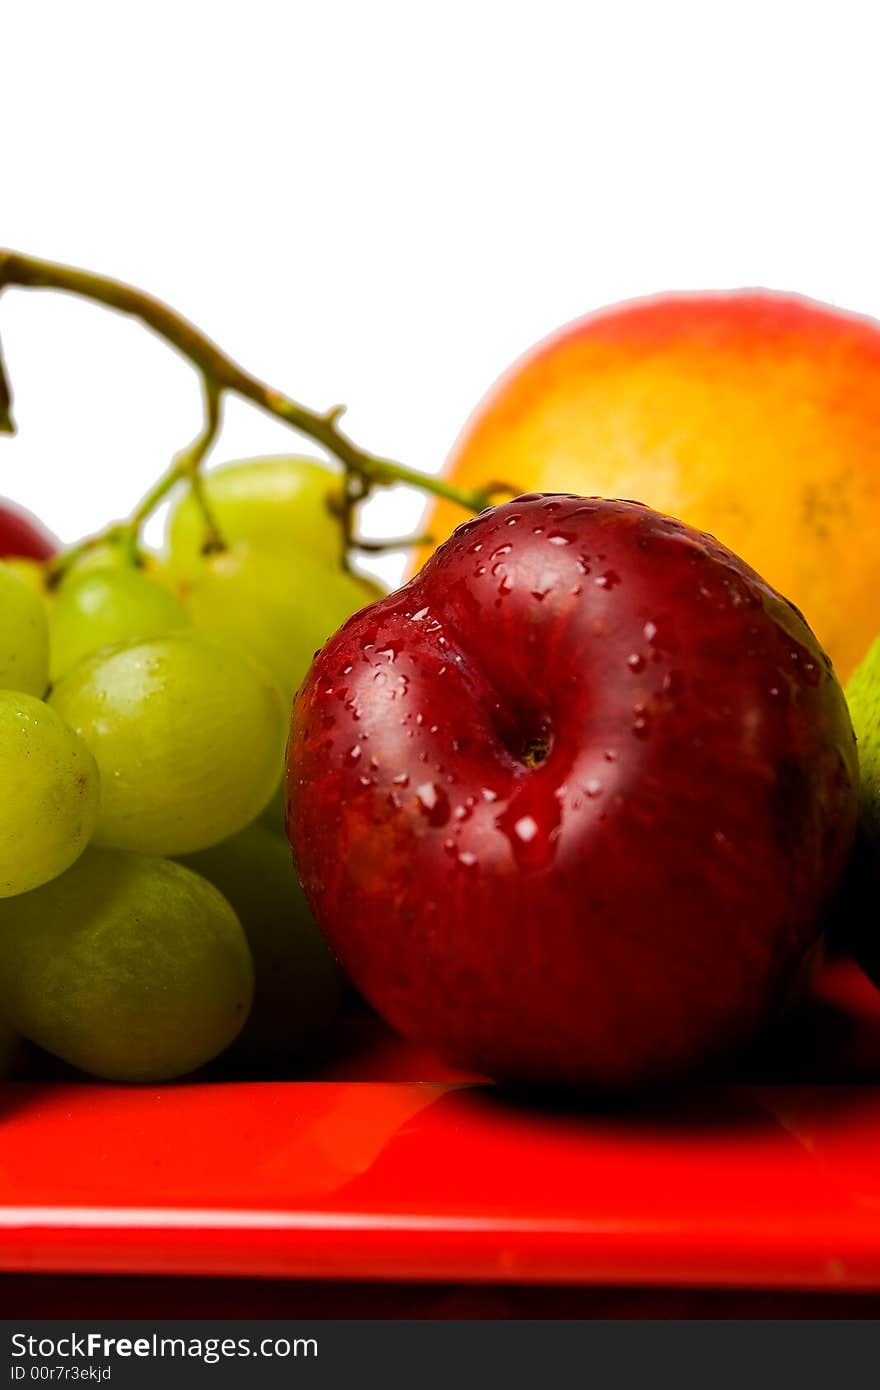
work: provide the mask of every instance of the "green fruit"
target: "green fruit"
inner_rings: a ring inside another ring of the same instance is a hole
[[[46,565],[40,561],[25,557],[6,557],[2,562],[2,567],[12,572],[47,604],[52,600],[53,592],[48,585],[48,574]]]
[[[290,703],[309,668],[315,653],[349,616],[377,597],[375,586],[361,578],[300,556],[283,558],[276,553],[242,547],[214,556],[203,563],[200,577],[193,581],[184,601],[196,626],[248,652],[272,673]]]
[[[311,459],[296,457],[268,457],[229,463],[207,473],[204,482],[206,496],[225,542],[232,548],[240,541],[261,549],[276,549],[288,556],[311,555],[317,562],[336,563],[340,554],[341,534],[339,521],[328,508],[328,499],[341,499],[341,474]],[[169,565],[179,577],[196,577],[200,571],[205,530],[204,519],[190,491],[186,491],[172,511],[168,528]]]
[[[34,892],[0,903],[0,1012],[26,1038],[92,1075],[117,1081],[160,1081],[184,1074],[206,1063],[228,1046],[245,1021],[253,994],[253,967],[244,934],[233,909],[213,886],[178,863],[90,849],[64,876]]]
[[[85,744],[54,710],[30,695],[0,690],[0,775],[3,784],[0,799],[0,899],[27,892],[63,873],[83,852],[93,833],[98,816],[99,778],[95,761]]]
[[[238,913],[253,956],[255,971],[255,999],[248,1022],[231,1048],[230,1058],[247,1065],[276,1065],[305,1055],[337,1017],[342,996],[342,976],[310,913],[294,869],[288,843],[260,825],[254,825],[214,848],[187,857],[182,861],[216,885]]]
[[[48,683],[49,640],[45,606],[39,595],[10,567],[0,563],[0,689],[16,690],[35,696],[43,696]]]
[[[207,847],[241,830],[262,811],[278,785],[288,722],[285,702],[272,679],[246,657],[201,634],[185,631],[107,649],[80,662],[53,690],[49,703],[81,736],[92,751],[102,775],[102,803],[94,841],[102,846],[151,854],[183,854]]]
[[[878,637],[851,677],[845,690],[858,748],[860,783],[859,825],[856,845],[835,903],[830,926],[830,936],[836,947],[853,956],[872,979],[880,986],[880,935],[877,931],[875,915],[868,905],[875,901],[880,887],[880,641]]]
[[[130,560],[122,546],[117,542],[103,541],[82,551],[69,562],[65,574],[65,584],[68,577],[94,571],[125,569],[132,567]],[[166,573],[164,565],[153,551],[141,550],[142,571],[161,582]]]
[[[171,591],[139,569],[124,566],[77,572],[62,585],[50,617],[51,661],[50,666],[52,680],[56,681],[65,674],[82,658],[110,645],[129,640],[148,638],[188,626],[190,620],[183,606]]]
[[[860,834],[872,845],[880,849],[880,639],[878,637],[852,676],[846,688],[846,695],[858,747],[860,776]]]

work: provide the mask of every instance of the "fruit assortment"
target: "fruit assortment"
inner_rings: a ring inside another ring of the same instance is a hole
[[[851,519],[880,509],[873,467],[880,329],[800,300],[744,295],[659,299],[595,316],[567,330],[507,375],[470,422],[453,455],[451,482],[424,481],[442,500],[432,519],[439,536],[462,524],[402,589],[387,595],[348,568],[354,506],[375,486],[414,479],[404,468],[359,452],[337,429],[338,410],[316,416],[237,370],[198,338],[190,354],[212,390],[237,390],[328,444],[342,469],[295,457],[250,460],[199,473],[218,415],[155,491],[155,501],[180,483],[161,554],[145,552],[132,525],[60,554],[39,524],[0,504],[0,1067],[20,1065],[23,1039],[88,1075],[133,1083],[179,1077],[212,1062],[304,1076],[357,990],[396,1030],[460,1067],[506,1082],[607,1090],[699,1074],[752,1042],[804,986],[849,868],[877,855],[880,648],[868,656],[850,685],[852,717],[830,658],[848,675],[873,637],[874,550],[853,542]],[[80,293],[86,276],[33,262],[26,273]],[[170,312],[145,300],[140,316],[161,331]]]

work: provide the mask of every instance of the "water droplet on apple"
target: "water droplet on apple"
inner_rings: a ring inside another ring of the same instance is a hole
[[[498,590],[499,595],[507,595],[513,590],[514,586],[513,579],[506,573],[499,583]]]
[[[546,597],[551,593],[554,587],[555,576],[549,575],[542,575],[534,588],[530,591],[532,596],[539,602],[543,602]]]
[[[574,542],[575,537],[570,533],[559,531],[553,531],[548,534],[548,542],[557,546],[566,546]]]
[[[647,641],[653,642],[657,636],[658,628],[656,623],[652,621],[648,621],[644,624],[643,633]]]
[[[598,587],[610,590],[620,584],[621,580],[619,574],[611,568],[595,578],[594,582]]]
[[[508,526],[512,526],[517,524],[520,518],[518,514],[517,515],[513,515],[507,518],[505,524]]]
[[[599,796],[602,790],[602,784],[597,778],[591,778],[584,784],[584,791],[589,798],[593,799]]]
[[[644,657],[637,653],[632,653],[627,659],[627,665],[633,672],[637,673],[643,670],[645,666],[645,662]]]
[[[458,856],[458,862],[462,864],[465,867],[474,867],[477,863],[477,858],[475,854],[469,851],[462,851]]]
[[[553,858],[555,843],[558,836],[562,811],[561,802],[551,795],[544,795],[538,807],[532,799],[524,805],[521,797],[515,799],[499,817],[496,823],[509,842],[516,862],[524,868],[535,869],[546,866]]]
[[[514,823],[513,830],[515,835],[524,843],[530,843],[539,832],[538,824],[532,816],[528,815],[522,817]]]
[[[425,618],[430,609],[426,606],[414,613],[412,617],[412,621],[420,621]]]
[[[804,679],[808,685],[814,687],[819,684],[821,677],[821,672],[817,664],[808,659],[802,663],[801,671]]]
[[[495,560],[504,556],[510,553],[512,546],[510,543],[504,543],[493,550],[490,555],[490,560]],[[493,574],[496,572],[493,568]]]
[[[402,773],[396,775],[392,778],[392,782],[396,785],[407,787],[409,784],[409,778],[407,774]]]
[[[421,810],[432,826],[438,827],[444,825],[449,820],[450,810],[448,797],[445,791],[432,782],[426,782],[417,788],[416,795]]]
[[[497,800],[497,793],[488,787],[482,787],[481,792],[482,796],[485,801],[491,803]]]
[[[358,761],[362,754],[362,749],[360,744],[356,744],[349,750],[348,759],[353,763]]]

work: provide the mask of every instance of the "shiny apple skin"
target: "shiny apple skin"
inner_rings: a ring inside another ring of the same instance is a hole
[[[288,832],[307,897],[329,943],[369,1001],[403,1035],[476,1072],[507,1081],[606,1088],[639,1085],[701,1070],[753,1037],[785,996],[821,930],[822,914],[850,852],[856,820],[857,758],[847,707],[829,662],[799,612],[715,539],[635,503],[531,493],[463,524],[405,588],[353,616],[319,653],[294,705],[286,782]]]
[[[6,499],[0,498],[0,557],[29,558],[43,561],[56,553],[58,546],[57,542],[35,517]]]

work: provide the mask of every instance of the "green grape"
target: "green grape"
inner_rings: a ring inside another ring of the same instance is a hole
[[[342,997],[342,976],[311,915],[294,869],[288,843],[258,824],[250,826],[234,838],[182,861],[214,884],[233,906],[242,923],[255,964],[255,991],[253,1007],[247,1023],[231,1049],[230,1058],[249,1066],[278,1064],[306,1054],[337,1017]]]
[[[212,1059],[232,1041],[247,1017],[253,994],[253,967],[247,943],[234,910],[213,885],[181,865],[160,859],[91,849],[60,878],[24,896],[0,903],[0,1009],[12,1027],[26,1038],[92,1075],[116,1081],[160,1081],[187,1073]]]
[[[377,590],[369,581],[309,559],[240,547],[211,557],[203,563],[201,578],[193,582],[184,600],[196,626],[247,651],[273,674],[290,702],[306,674],[315,653],[350,615],[377,597]]]
[[[341,543],[340,522],[327,507],[328,498],[341,499],[341,473],[307,458],[282,456],[232,462],[205,474],[205,493],[220,531],[228,546],[242,541],[259,548],[274,548],[298,555],[304,552],[321,561],[336,563]],[[170,568],[180,577],[195,577],[201,569],[205,524],[202,514],[188,489],[170,514],[167,536]]]
[[[5,557],[2,562],[3,567],[11,571],[19,577],[31,590],[37,594],[48,604],[54,597],[53,591],[48,587],[48,573],[46,565],[40,561],[25,557]]]
[[[284,701],[272,678],[247,657],[202,634],[185,630],[144,641],[122,644],[85,658],[53,689],[49,703],[82,737],[97,761],[102,781],[101,809],[94,843],[149,854],[182,854],[205,848],[241,830],[261,812],[279,783],[288,720]]]
[[[172,592],[143,571],[130,566],[77,570],[61,587],[50,617],[50,672],[53,682],[63,676],[82,658],[107,646],[128,640],[152,637],[187,626],[190,620],[186,610]]]
[[[118,542],[103,541],[82,551],[69,562],[64,574],[71,576],[99,570],[130,568],[131,564],[126,552]],[[166,574],[166,567],[158,555],[150,550],[141,550],[142,571],[161,582]]]
[[[37,696],[44,695],[48,681],[49,644],[46,610],[41,598],[9,567],[0,563],[0,689],[14,690]]]
[[[0,770],[3,784],[0,799],[0,899],[27,892],[63,873],[78,858],[90,840],[98,817],[99,777],[95,761],[85,744],[54,710],[30,695],[0,690]]]

